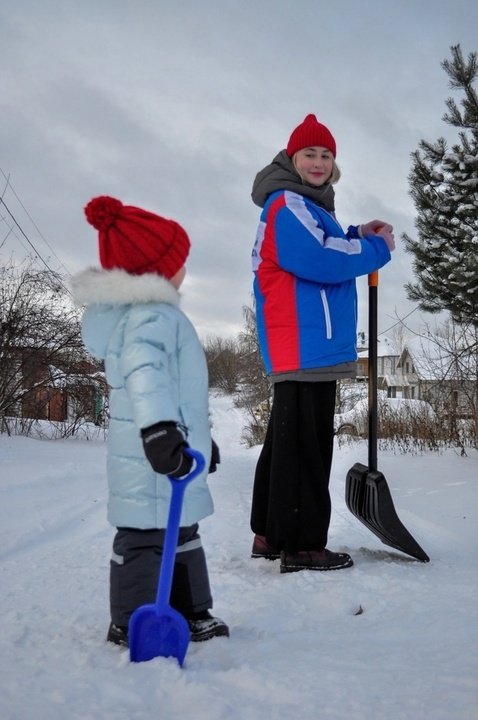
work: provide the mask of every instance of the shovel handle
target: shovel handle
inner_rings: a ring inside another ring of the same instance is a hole
[[[184,449],[185,454],[189,455],[189,457],[195,461],[195,466],[194,464],[192,468],[188,474],[182,477],[173,477],[168,475],[169,480],[174,483],[174,482],[183,484],[187,484],[191,481],[204,470],[205,464],[205,459],[202,453],[190,447]]]
[[[369,366],[368,397],[369,405],[368,428],[368,462],[370,471],[377,471],[377,448],[378,426],[378,405],[377,384],[378,380],[377,365],[377,343],[378,327],[377,329],[379,271],[377,269],[368,275],[369,299]],[[376,228],[375,233],[379,234],[383,226]]]
[[[376,270],[368,275],[369,299],[369,358],[368,401],[369,405],[368,422],[368,462],[370,471],[377,471],[377,448],[378,426],[378,400],[377,389],[378,375],[377,371],[378,309],[378,297],[379,271]],[[381,228],[377,228],[376,232],[379,233]]]
[[[378,287],[379,281],[379,275],[378,270],[371,272],[370,274],[369,272],[368,279],[368,286],[371,287]]]
[[[368,275],[368,286],[371,287],[378,287],[379,283],[379,275],[378,270],[374,271]],[[375,230],[375,234],[380,234],[380,232],[384,226],[380,226]]]
[[[171,592],[179,532],[184,493],[188,484],[205,469],[205,459],[201,452],[188,447],[183,451],[195,461],[195,465],[186,476],[176,478],[170,475],[167,476],[171,484],[172,491],[163,549],[156,601],[156,607],[160,608],[169,603]]]

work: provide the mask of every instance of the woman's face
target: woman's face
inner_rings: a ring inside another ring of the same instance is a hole
[[[334,157],[330,150],[323,147],[315,146],[301,149],[293,156],[293,163],[297,171],[303,180],[312,185],[320,186],[328,181],[332,173],[334,162]]]

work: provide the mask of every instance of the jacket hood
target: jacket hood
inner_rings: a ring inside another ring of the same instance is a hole
[[[296,171],[292,162],[284,149],[273,160],[273,161],[257,174],[254,181],[251,195],[254,203],[260,207],[264,207],[268,197],[274,192],[281,190],[290,190],[309,198],[329,212],[334,212],[335,207],[334,202],[335,193],[333,187],[330,183],[317,187],[304,182]]]
[[[166,303],[178,307],[180,296],[175,287],[163,277],[153,273],[135,276],[119,269],[109,270],[90,268],[72,277],[70,282],[75,303],[79,305],[87,305],[82,318],[82,335],[84,343],[92,356],[101,359],[106,357],[108,342],[118,323],[131,305],[154,303]]]
[[[121,269],[106,270],[99,268],[90,268],[72,277],[70,283],[75,303],[80,306],[86,304],[124,305],[157,302],[163,302],[177,306],[179,305],[180,295],[174,286],[165,278],[155,273],[147,273],[140,275],[132,275]]]

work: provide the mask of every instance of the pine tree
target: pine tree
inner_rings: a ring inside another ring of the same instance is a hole
[[[414,255],[413,267],[418,281],[406,285],[408,297],[417,302],[422,309],[429,312],[448,311],[456,322],[478,326],[478,96],[473,84],[478,76],[478,53],[470,53],[466,62],[459,46],[451,46],[452,59],[442,61],[442,66],[449,76],[451,88],[465,92],[459,108],[452,97],[446,101],[448,111],[443,117],[444,122],[459,129],[458,142],[449,150],[443,137],[432,143],[422,140],[417,151],[412,154],[413,166],[409,176],[410,192],[418,213],[415,223],[419,238],[413,239],[406,234],[402,235],[407,251]]]

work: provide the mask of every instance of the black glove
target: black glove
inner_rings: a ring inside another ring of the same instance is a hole
[[[174,421],[163,421],[141,430],[144,451],[147,458],[156,473],[171,475],[176,478],[186,475],[191,469],[193,462],[192,458],[184,453],[184,449],[190,447]]]
[[[211,437],[212,447],[211,458],[208,473],[214,473],[217,469],[217,464],[220,464],[220,453],[219,448],[215,441]]]

